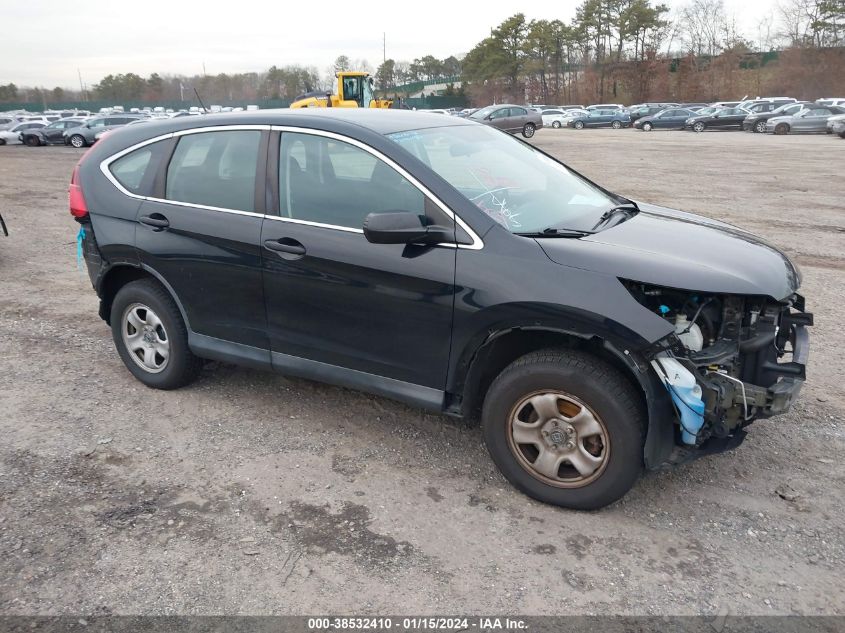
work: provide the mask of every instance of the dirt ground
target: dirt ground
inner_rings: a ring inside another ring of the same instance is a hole
[[[845,182],[840,176],[845,142],[833,137],[762,136],[748,133],[540,130],[533,141],[607,187],[630,197],[710,215],[761,233],[794,257],[803,270],[807,305],[816,314],[808,384],[791,414],[754,424],[745,443],[733,453],[709,457],[669,472],[649,474],[619,503],[595,514],[564,511],[532,501],[509,487],[488,458],[477,427],[349,390],[213,363],[196,384],[173,393],[149,390],[130,377],[115,352],[86,275],[76,268],[75,231],[65,199],[71,169],[81,153],[70,148],[0,147],[0,210],[12,233],[0,243],[0,614],[122,614],[489,613],[512,614],[843,614],[845,606],[841,583],[845,564],[843,439],[845,394],[843,270],[845,266]]]

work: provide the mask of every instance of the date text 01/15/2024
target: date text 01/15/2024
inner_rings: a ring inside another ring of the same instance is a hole
[[[316,631],[325,630],[334,630],[383,631],[387,630],[408,631],[465,631],[469,630],[488,631],[519,631],[527,628],[526,621],[519,619],[492,617],[431,617],[404,617],[400,618],[380,617],[321,617],[309,618],[307,624],[308,629]]]

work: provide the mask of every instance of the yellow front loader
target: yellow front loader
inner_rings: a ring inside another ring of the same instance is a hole
[[[317,91],[299,95],[289,107],[294,108],[321,107],[372,108],[380,108],[384,109],[393,107],[393,100],[376,99],[373,88],[373,80],[367,72],[344,71],[336,73],[337,81],[337,94]]]

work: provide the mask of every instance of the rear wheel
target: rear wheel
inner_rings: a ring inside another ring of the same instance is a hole
[[[584,128],[584,123],[581,121],[575,121],[573,125],[574,128],[580,130]]]
[[[522,131],[522,135],[526,138],[530,138],[534,136],[535,130],[536,128],[534,124],[530,123],[526,123],[523,127]]]
[[[650,122],[646,122],[642,124],[642,130],[646,132],[652,131],[653,127],[653,126]]]
[[[552,127],[555,129],[559,129],[561,126],[561,125],[560,121],[553,121],[552,123]]]
[[[762,120],[764,121],[759,121],[755,123],[754,128],[753,128],[756,133],[765,133],[766,131],[766,121]]]
[[[601,508],[621,498],[633,485],[641,472],[644,418],[634,389],[617,370],[596,357],[571,350],[541,350],[522,357],[507,367],[491,385],[484,402],[482,417],[485,442],[493,459],[503,474],[514,486],[535,499],[564,507],[586,510]]]
[[[693,126],[694,131],[699,133],[704,131],[705,127],[706,127],[704,123],[700,122],[696,122]]]
[[[84,137],[78,134],[75,134],[70,137],[69,142],[73,147],[78,148],[84,148],[87,144]]]
[[[611,125],[613,129],[619,129],[622,127],[622,123],[619,121],[613,121]]]
[[[788,134],[790,130],[789,125],[785,123],[781,123],[776,126],[773,132],[778,135],[784,135]]]
[[[118,291],[112,304],[110,319],[114,343],[121,358],[129,371],[139,380],[147,386],[160,389],[174,389],[190,383],[198,376],[203,362],[191,352],[188,346],[187,330],[177,307],[170,295],[154,280],[143,279],[128,283]]]

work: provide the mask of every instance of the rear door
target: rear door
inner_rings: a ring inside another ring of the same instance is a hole
[[[797,118],[793,127],[796,130],[811,132],[821,132],[826,131],[826,119],[834,113],[827,108],[819,108],[815,107],[810,109],[801,117]]]
[[[266,154],[269,126],[237,126],[202,132],[189,131],[172,139],[171,158],[164,157],[156,174],[155,197],[143,201],[138,212],[136,243],[143,264],[155,270],[173,289],[182,302],[192,331],[207,337],[264,350],[268,349],[261,274],[260,233],[263,220]]]
[[[430,246],[368,243],[361,230],[366,214],[390,211],[410,211],[441,225],[454,226],[454,220],[392,164],[362,143],[333,135],[284,131],[278,151],[278,187],[280,204],[275,217],[267,216],[261,237],[267,317],[274,366],[284,373],[326,377],[328,371],[338,383],[375,389],[386,380],[422,386],[423,398],[439,406],[445,384],[451,337],[456,249],[453,244]]]

